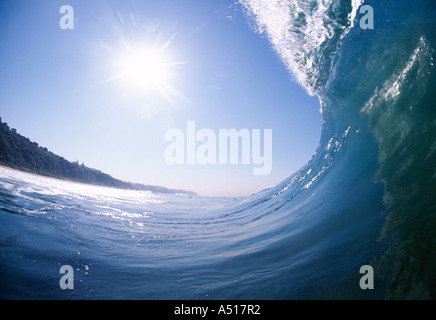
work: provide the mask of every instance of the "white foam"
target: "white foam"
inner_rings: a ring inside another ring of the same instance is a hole
[[[343,26],[339,25],[332,13],[337,11],[338,2],[323,0],[319,0],[315,3],[301,0],[239,0],[254,18],[260,33],[266,33],[274,49],[282,59],[284,63],[297,82],[305,88],[310,95],[314,95],[319,74],[320,56],[324,55],[323,45],[334,37],[337,32],[342,32],[341,39],[349,30],[351,26]],[[352,9],[349,15],[349,20],[353,21],[362,0],[353,0]]]

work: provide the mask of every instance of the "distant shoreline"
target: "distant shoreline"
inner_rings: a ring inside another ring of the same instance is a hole
[[[32,172],[22,170],[6,166],[7,165],[0,164],[0,168],[21,173],[27,174],[35,177],[47,179],[55,181],[72,183],[81,185],[86,186],[92,186],[106,188],[121,190],[142,191],[154,193],[175,194],[182,194],[191,196],[193,195],[197,195],[196,193],[189,191],[167,189],[174,193],[168,192],[162,192],[150,190],[143,189],[127,188],[122,188],[114,186],[97,184],[83,182],[65,178],[61,178],[49,176],[44,175]]]
[[[102,185],[87,183],[69,179],[60,178],[49,176],[44,175],[32,172],[22,170],[10,167],[0,164],[0,168],[1,168],[17,172],[26,174],[37,177],[42,178],[48,179],[56,181],[66,182],[78,184],[86,186],[93,186],[100,187],[117,189],[124,190],[130,190],[128,189],[124,189],[111,186]]]
[[[197,195],[195,192],[178,189],[170,189],[165,187],[128,182],[117,179],[99,170],[87,167],[84,163],[75,162],[71,162],[62,157],[55,154],[50,151],[18,133],[16,129],[10,127],[0,119],[0,165],[5,168],[35,175],[59,180],[91,185],[108,187],[125,190],[135,190],[150,191],[154,193],[176,194]]]

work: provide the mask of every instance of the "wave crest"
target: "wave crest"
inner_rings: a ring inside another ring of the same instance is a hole
[[[353,27],[358,8],[363,0],[354,0],[350,2],[289,0],[283,1],[259,0],[241,0],[249,15],[255,19],[258,33],[266,33],[273,47],[297,82],[303,86],[311,96],[316,94],[318,86],[325,82],[330,66],[331,58],[336,51],[340,41],[349,31]]]

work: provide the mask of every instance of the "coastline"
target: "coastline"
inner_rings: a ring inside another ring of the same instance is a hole
[[[140,185],[134,183],[128,182],[124,182],[127,184],[131,184],[133,188],[123,188],[109,185],[88,183],[74,180],[65,178],[61,178],[49,176],[44,175],[32,172],[25,171],[10,167],[6,166],[7,165],[0,164],[0,168],[30,175],[38,178],[42,178],[60,182],[65,182],[77,184],[83,186],[87,186],[105,188],[128,191],[129,190],[134,191],[138,191],[149,192],[155,194],[182,194],[188,196],[198,195],[192,191],[169,189],[164,187],[156,186],[148,186],[151,188],[147,189],[144,185],[144,188],[135,188],[135,185]],[[158,191],[159,188],[163,189],[168,191]],[[151,189],[155,188],[156,190]]]
[[[10,167],[6,166],[7,165],[0,164],[0,168],[1,168],[13,171],[30,175],[35,177],[48,179],[50,180],[64,182],[73,183],[86,186],[92,186],[108,188],[122,190],[134,190],[132,189],[125,189],[119,188],[112,186],[103,185],[87,183],[74,180],[70,179],[53,177],[40,174],[32,172],[25,171]],[[151,189],[150,192],[152,192]]]

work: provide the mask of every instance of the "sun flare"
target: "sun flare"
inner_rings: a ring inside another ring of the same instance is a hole
[[[142,91],[146,91],[160,89],[162,90],[168,80],[168,69],[169,63],[167,62],[163,53],[157,50],[147,49],[142,49],[135,52],[130,52],[121,58],[119,65],[120,78],[122,78],[130,88]]]
[[[174,60],[174,51],[169,50],[174,36],[161,44],[157,39],[152,43],[137,42],[136,44],[125,41],[120,45],[116,46],[104,46],[110,53],[109,68],[110,76],[97,85],[103,85],[111,83],[116,84],[116,88],[123,100],[125,106],[137,108],[148,117],[163,107],[171,107],[176,106],[179,99],[187,101],[187,97],[177,88],[180,81],[181,66],[188,63]]]

